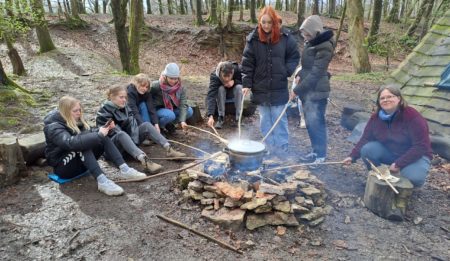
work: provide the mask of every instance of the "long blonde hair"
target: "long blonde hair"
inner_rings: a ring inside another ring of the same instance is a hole
[[[78,134],[81,132],[79,128],[76,120],[71,116],[71,112],[74,107],[78,104],[80,104],[80,109],[81,105],[79,100],[70,96],[64,96],[59,100],[58,109],[61,115],[66,122],[67,126],[73,131]],[[85,129],[90,129],[90,127],[84,119],[83,116],[83,111],[81,110],[80,114],[80,121],[83,125]]]

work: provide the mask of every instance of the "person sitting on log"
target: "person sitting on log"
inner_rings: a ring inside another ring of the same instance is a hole
[[[79,100],[69,96],[64,96],[59,101],[58,109],[50,112],[44,119],[44,131],[46,142],[45,154],[49,165],[54,168],[54,173],[59,177],[65,179],[71,179],[87,171],[96,178],[98,185],[98,190],[110,196],[114,196],[123,194],[123,189],[105,176],[104,172],[98,164],[97,160],[103,153],[106,159],[112,161],[120,170],[120,177],[124,179],[133,179],[146,177],[146,175],[128,166],[117,148],[107,135],[109,131],[115,127],[114,123],[98,128],[91,128],[84,119],[81,105]]]
[[[423,185],[427,176],[432,156],[432,152],[427,121],[413,108],[407,105],[399,89],[395,87],[387,85],[380,88],[377,97],[377,111],[373,114],[369,120],[361,138],[352,151],[349,157],[343,160],[345,164],[354,163],[360,156],[370,170],[370,163],[366,159],[370,160],[376,167],[382,164],[388,164],[391,173],[395,173],[400,171],[400,174],[410,180],[415,187],[419,187]]]
[[[186,120],[193,116],[193,109],[187,105],[186,87],[182,86],[180,75],[180,70],[177,64],[173,63],[168,63],[161,74],[159,80],[152,82],[150,91],[154,99],[156,111],[161,129],[164,128],[170,133],[175,132],[175,127],[174,123],[179,122],[184,131],[188,128]]]
[[[242,92],[242,79],[240,67],[237,62],[225,61],[219,63],[215,71],[210,74],[210,79],[209,88],[207,96],[207,105],[208,125],[213,128],[214,124],[214,114],[217,107],[218,111],[218,119],[215,128],[219,129],[223,128],[225,112],[225,104],[228,97],[233,98],[235,107],[235,119],[237,123],[240,117],[241,105],[243,97]]]
[[[161,146],[166,149],[166,157],[185,157],[186,154],[179,152],[172,148],[172,147],[165,137],[161,135],[153,125],[149,122],[144,122],[139,125],[137,120],[133,114],[131,109],[127,104],[127,90],[124,86],[116,85],[107,90],[107,101],[105,101],[97,112],[96,121],[97,126],[103,126],[110,118],[115,124],[115,128],[111,129],[108,135],[119,149],[120,151],[125,151],[140,162],[150,174],[159,172],[163,167],[160,165],[149,160],[146,154],[140,149],[137,146],[147,139],[151,139]]]

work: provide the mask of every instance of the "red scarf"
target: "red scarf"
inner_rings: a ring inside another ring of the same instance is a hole
[[[180,103],[180,99],[182,88],[181,83],[181,79],[179,79],[177,83],[173,86],[168,85],[167,83],[164,75],[161,75],[159,80],[160,84],[160,87],[162,91],[163,103],[164,101],[165,108],[169,109],[173,111],[173,107],[172,102],[177,107],[179,107]]]

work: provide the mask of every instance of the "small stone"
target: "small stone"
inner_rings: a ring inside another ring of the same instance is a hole
[[[286,195],[290,195],[295,194],[298,186],[297,182],[286,182],[288,183],[283,183],[281,186],[284,191],[285,196]]]
[[[197,179],[202,182],[207,184],[210,185],[214,184],[216,182],[214,178],[211,176],[207,174],[202,172],[198,172],[197,175],[198,178]]]
[[[305,202],[304,203],[308,206],[314,206],[314,204],[313,200],[309,199],[305,199]]]
[[[202,199],[201,198],[200,203],[203,205],[212,205],[214,203],[214,199],[209,198],[205,199],[206,198]]]
[[[249,191],[250,187],[250,185],[248,181],[242,180],[238,183],[238,186],[242,188],[245,191]]]
[[[272,241],[277,243],[281,243],[282,241],[282,240],[279,236],[275,236]]]
[[[258,207],[266,204],[267,203],[267,199],[263,198],[255,198],[251,200],[251,201],[244,204],[239,207],[242,209],[252,210]]]
[[[214,184],[223,194],[233,199],[234,200],[240,200],[244,194],[245,192],[242,188],[233,186],[228,183],[224,182],[218,182]]]
[[[177,182],[182,190],[187,188],[189,183],[192,181],[193,181],[193,179],[189,177],[189,175],[185,172],[181,172],[177,177]]]
[[[345,224],[349,224],[351,221],[350,216],[346,215],[348,216],[345,216],[344,224],[345,222]]]
[[[205,191],[202,193],[203,197],[208,198],[216,198],[217,196],[215,193],[207,191]]]
[[[214,210],[218,210],[220,207],[220,201],[219,200],[215,198],[214,200],[213,198]]]
[[[319,218],[309,222],[308,225],[312,227],[314,227],[318,225],[323,222],[325,218],[323,217],[321,217]]]
[[[252,200],[254,196],[254,192],[252,190],[248,190],[250,191],[245,192],[243,196],[244,201],[248,201]]]
[[[199,177],[197,175],[198,171],[195,171],[191,169],[187,169],[186,172],[191,179],[195,180]]]
[[[291,211],[291,206],[289,202],[290,201],[283,201],[281,202],[277,203],[279,204],[274,204],[273,207],[275,209],[282,212],[286,213],[290,213]]]
[[[299,180],[305,180],[309,178],[310,172],[307,170],[299,170],[294,173],[294,177]]]
[[[213,210],[214,207],[212,205],[208,205],[204,207],[204,210]]]
[[[293,204],[292,203],[291,208],[292,213],[297,214],[301,214],[308,213],[310,210],[309,209],[304,207],[297,204]]]
[[[244,244],[248,247],[254,247],[256,244],[251,240],[247,240]]]
[[[191,189],[188,189],[189,193],[189,195],[192,199],[196,200],[200,200],[204,198],[203,197],[202,194],[195,191]]]
[[[348,248],[347,243],[346,241],[342,240],[333,240],[332,243],[337,249],[346,249]]]
[[[223,196],[223,193],[215,186],[208,185],[204,185],[203,189],[206,191],[214,193],[219,196]]]
[[[233,198],[228,197],[225,199],[224,206],[231,208],[238,207],[240,207],[243,203],[241,201],[232,199]]]
[[[278,236],[282,236],[286,234],[286,227],[281,226],[277,226],[276,231],[277,229],[277,234]]]
[[[267,213],[272,211],[272,206],[271,202],[268,202],[264,205],[260,206],[253,210],[253,212],[258,213],[256,214],[261,213]]]
[[[321,246],[322,244],[322,240],[318,239],[320,240],[314,240],[310,241],[310,245],[315,246]]]
[[[304,194],[305,192],[305,195],[310,196],[316,195],[321,193],[321,191],[316,188],[312,186],[306,188],[302,188],[301,190]]]
[[[415,217],[413,221],[414,224],[416,225],[420,224],[423,220],[423,218],[421,217]]]
[[[217,211],[211,210],[212,211],[207,210],[203,210],[201,215],[215,223],[227,228],[229,228],[233,230],[237,230],[240,227],[244,220],[245,210],[238,209],[228,210],[227,208],[223,207]]]
[[[280,202],[285,201],[288,199],[284,196],[276,195],[278,196],[276,196],[270,201],[274,204],[278,204]]]
[[[327,214],[331,211],[331,207],[327,206],[323,208],[321,207],[314,207],[311,212],[301,215],[300,218],[304,220],[311,221],[319,218]]]
[[[196,180],[195,180],[191,182],[189,182],[188,187],[191,190],[198,192],[203,192],[203,185],[200,181]]]
[[[270,194],[284,195],[284,191],[281,186],[272,185],[264,183],[259,186],[259,190],[257,191]]]
[[[298,196],[300,197],[295,197],[295,201],[301,205],[305,203],[305,199],[306,198],[302,197]]]
[[[275,198],[276,195],[272,194],[267,194],[260,191],[257,191],[255,197],[258,198],[266,198],[268,200],[273,200],[271,199]]]

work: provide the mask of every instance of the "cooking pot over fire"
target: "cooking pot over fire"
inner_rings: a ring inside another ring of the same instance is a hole
[[[247,171],[256,170],[262,165],[263,157],[266,153],[266,146],[261,142],[245,139],[241,139],[230,142],[227,146],[226,150],[230,157],[230,163],[232,168]]]

